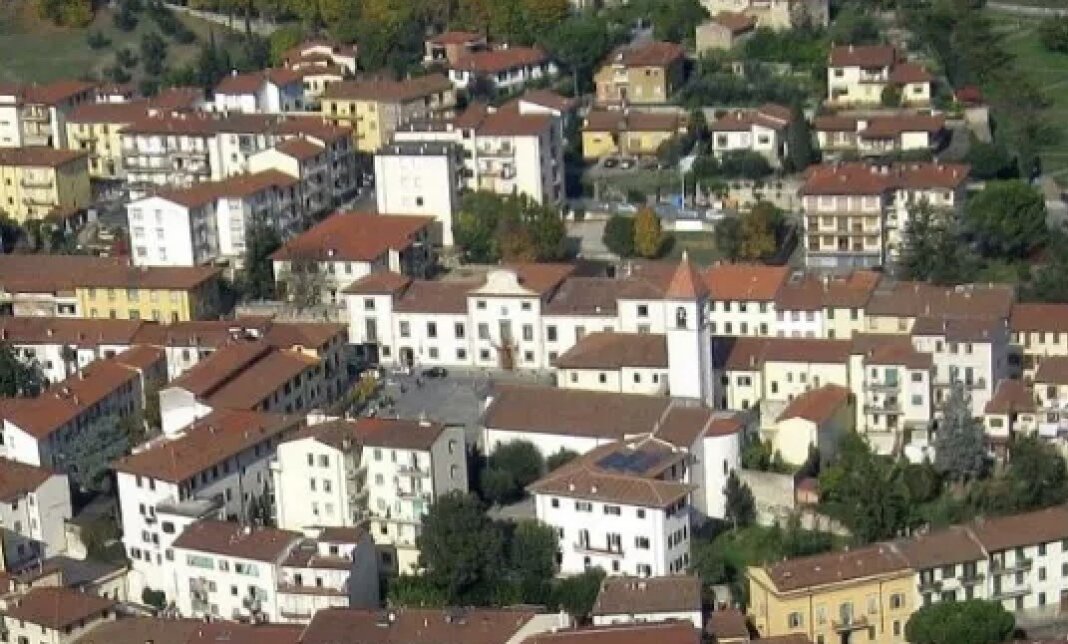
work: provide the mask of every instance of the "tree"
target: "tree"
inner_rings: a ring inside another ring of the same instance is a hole
[[[566,227],[561,213],[550,206],[538,204],[525,195],[502,195],[481,191],[464,195],[454,229],[455,244],[463,249],[465,261],[477,263],[494,263],[501,260],[514,262],[533,261],[556,261],[565,255]]]
[[[784,160],[784,170],[788,172],[797,173],[801,172],[811,165],[819,160],[820,155],[814,143],[813,137],[809,123],[799,103],[795,103],[792,109],[792,117],[787,129],[786,138],[786,156]]]
[[[643,207],[638,211],[634,221],[634,248],[635,254],[641,257],[650,259],[658,257],[663,249],[664,241],[664,235],[662,231],[660,219],[650,207]]]
[[[87,43],[91,49],[96,50],[105,48],[111,44],[111,40],[101,32],[97,30],[93,30],[88,33],[87,38]]]
[[[977,267],[965,241],[952,220],[952,215],[944,211],[937,211],[925,200],[910,208],[902,238],[897,267],[903,279],[919,281],[928,281],[943,285],[954,285],[969,281],[974,276]]]
[[[822,470],[819,476],[821,499],[828,513],[841,521],[860,544],[896,537],[907,525],[910,519],[908,489],[903,480],[903,473],[890,458],[874,454],[863,438],[855,434],[847,434],[841,442],[836,459]]]
[[[887,84],[883,89],[881,93],[880,100],[883,107],[892,108],[896,108],[901,106],[902,98],[902,92],[900,86],[893,84]]]
[[[300,44],[304,36],[303,29],[297,26],[286,26],[278,29],[269,35],[270,53],[272,64],[278,66],[282,65],[285,54],[291,49]]]
[[[512,533],[508,550],[508,567],[518,588],[518,593],[524,603],[545,604],[550,599],[551,589],[550,582],[555,574],[555,559],[558,549],[558,541],[555,528],[535,520],[528,519],[519,521]]]
[[[558,582],[553,594],[555,602],[558,606],[580,622],[587,620],[592,610],[605,575],[604,571],[600,568],[590,568],[580,574],[562,579]]]
[[[602,240],[606,247],[613,253],[622,258],[632,257],[634,253],[635,225],[634,218],[618,214],[614,214],[605,224]]]
[[[316,260],[307,261],[295,259],[288,262],[288,268],[284,269],[278,277],[278,283],[282,284],[284,288],[283,296],[300,311],[317,306],[322,303],[327,282],[324,270]]]
[[[571,450],[561,447],[558,451],[550,456],[546,460],[546,471],[551,472],[568,463],[579,456],[579,454]]]
[[[952,480],[964,482],[980,478],[986,471],[986,449],[984,443],[984,428],[972,414],[971,405],[962,383],[955,383],[945,403],[942,421],[938,428],[935,443],[936,456],[935,464],[939,471]]]
[[[719,163],[719,173],[723,176],[729,178],[739,178],[758,181],[772,174],[773,170],[767,158],[760,153],[746,150],[725,153]]]
[[[906,625],[905,633],[907,640],[913,644],[955,644],[962,641],[971,644],[994,644],[1006,641],[1015,628],[1015,620],[1012,614],[1005,610],[1000,601],[972,599],[963,601],[944,601],[923,606],[912,615]]]
[[[1050,302],[1068,302],[1068,280],[1064,279],[1068,272],[1068,235],[1062,229],[1052,229],[1045,250],[1046,259],[1043,265],[1036,267],[1032,272],[1032,278],[1022,291],[1020,298],[1027,301]]]
[[[504,542],[499,528],[487,518],[479,501],[471,495],[455,491],[438,497],[423,520],[423,529],[417,540],[420,553],[420,563],[426,570],[425,575],[432,585],[452,604],[480,604],[491,595],[493,586],[504,562]]]
[[[1046,210],[1044,198],[1040,192],[1020,180],[987,183],[984,189],[968,201],[966,208],[969,229],[976,239],[984,256],[994,258],[1013,259],[1025,257],[1042,242],[1046,234]]]
[[[281,245],[281,240],[276,230],[272,227],[263,224],[255,223],[249,228],[248,233],[242,284],[244,299],[253,301],[273,299],[275,292],[275,283],[271,256]]]
[[[1014,514],[1064,503],[1068,497],[1068,472],[1064,460],[1053,446],[1034,436],[1017,438],[1010,446],[1010,457],[1008,469],[1001,476],[974,490],[973,498],[979,510],[997,514]]]
[[[509,443],[499,444],[487,460],[487,464],[480,477],[480,485],[483,496],[487,500],[497,504],[505,504],[519,500],[524,496],[526,486],[540,478],[544,471],[544,462],[540,453],[534,445],[528,441],[515,441]]]
[[[715,224],[714,235],[716,246],[728,260],[733,262],[741,259],[742,237],[742,225],[740,217],[728,215]]]
[[[1043,20],[1039,27],[1039,38],[1044,47],[1053,52],[1064,54],[1068,54],[1068,16],[1055,16]]]
[[[726,519],[731,522],[733,529],[750,525],[755,521],[756,515],[755,501],[751,489],[738,478],[736,471],[732,470],[729,476],[724,490],[726,499]]]
[[[741,215],[740,220],[738,256],[742,260],[755,261],[771,257],[778,250],[778,229],[781,224],[783,216],[780,210],[768,202],[758,202],[748,213]]]
[[[973,136],[969,148],[964,160],[971,168],[970,173],[973,178],[984,181],[993,180],[1003,180],[1016,178],[1018,174],[1016,162],[1000,142],[993,143],[980,141]]]
[[[143,433],[143,425],[139,428],[140,415],[119,416],[114,413],[98,418],[76,435],[74,439],[64,444],[55,456],[56,463],[68,473],[72,481],[85,491],[105,492],[110,489],[110,476],[112,462],[127,452],[131,445],[131,434],[135,434],[139,430]]]
[[[6,398],[23,397],[36,397],[43,388],[43,374],[39,365],[35,362],[25,363],[20,360],[12,346],[5,342],[0,342],[0,397]]]

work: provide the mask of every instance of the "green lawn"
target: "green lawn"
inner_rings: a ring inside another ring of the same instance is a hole
[[[3,53],[3,62],[0,66],[0,81],[41,82],[90,76],[100,78],[104,69],[114,64],[116,51],[126,46],[139,56],[139,44],[143,34],[158,27],[144,12],[140,17],[137,27],[129,33],[114,28],[110,9],[99,10],[92,25],[85,29],[68,29],[42,23],[33,15],[28,3],[15,2],[0,7],[0,49]],[[163,34],[168,46],[168,67],[177,67],[193,59],[199,49],[199,44],[179,45]],[[211,26],[205,21],[179,14],[179,18],[203,40],[207,39],[210,28],[223,31],[221,26]],[[100,31],[113,42],[106,48],[94,50],[87,45],[87,34],[91,31]],[[136,81],[140,76],[140,65],[132,72]]]
[[[671,233],[674,242],[667,256],[673,259],[677,259],[681,257],[683,250],[687,250],[690,260],[702,265],[707,265],[722,258],[722,254],[716,245],[713,233],[709,232],[681,232],[679,233]]]
[[[1068,55],[1050,52],[1043,47],[1037,37],[1038,19],[1022,17],[993,11],[999,30],[1006,34],[1004,42],[1006,47],[1016,58],[1019,71],[1032,77],[1053,103],[1047,112],[1049,122],[1060,131],[1060,137],[1042,150],[1043,162],[1045,172],[1052,175],[1063,185],[1068,183]],[[1043,3],[1035,0],[1034,4],[1039,5]]]

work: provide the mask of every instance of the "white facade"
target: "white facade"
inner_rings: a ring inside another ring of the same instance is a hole
[[[13,481],[20,489],[13,490],[0,501],[0,529],[3,541],[2,546],[3,562],[8,570],[17,569],[30,562],[58,555],[66,551],[66,521],[72,517],[69,482],[66,475],[43,471],[23,464],[0,460],[0,469],[5,479]]]
[[[620,369],[580,369],[576,368],[558,369],[556,375],[557,386],[563,388],[626,394],[665,395],[668,391],[668,376],[666,368],[624,367]]]
[[[403,214],[432,216],[436,219],[434,240],[442,246],[453,246],[453,222],[460,203],[459,190],[462,182],[456,148],[450,144],[422,143],[418,144],[394,144],[380,149],[375,156],[375,192],[378,212],[382,214]]]
[[[258,87],[252,88],[228,89],[226,79],[214,93],[214,109],[219,112],[262,113],[272,114],[304,110],[304,85],[295,73],[284,72],[284,75],[294,77],[287,80],[273,80],[265,75],[260,80]]]

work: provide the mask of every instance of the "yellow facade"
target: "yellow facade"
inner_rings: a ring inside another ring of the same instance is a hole
[[[807,635],[814,644],[896,644],[905,642],[905,624],[916,609],[914,572],[908,569],[780,593],[763,568],[750,568],[748,572],[749,586],[749,616],[762,637],[801,634]]]
[[[598,159],[609,156],[617,155],[620,153],[617,136],[612,132],[598,131],[582,131],[582,145],[583,157],[586,159]]]
[[[646,65],[624,66],[616,64],[608,64],[601,67],[596,73],[594,79],[596,90],[597,101],[603,104],[610,103],[625,102],[633,104],[648,104],[667,103],[677,88],[681,86],[684,80],[684,61],[680,60],[668,65]]]
[[[604,131],[582,131],[582,143],[583,155],[585,159],[598,159],[608,156],[622,155],[627,156],[650,156],[655,155],[662,144],[675,136],[676,132],[672,130],[658,131],[626,132],[619,133]]]
[[[94,179],[119,179],[122,175],[122,162],[121,131],[125,124],[100,122],[81,122],[77,123],[69,123],[67,129],[67,148],[84,151],[89,154],[88,165],[89,176]]]
[[[168,289],[77,287],[76,292],[82,316],[92,318],[133,319],[175,322],[212,318],[216,313],[218,306],[218,284],[215,278],[190,289]]]
[[[336,96],[322,96],[320,109],[323,115],[336,124],[352,128],[354,144],[358,151],[372,153],[389,143],[395,130],[406,121],[429,117],[436,114],[449,115],[456,106],[455,90],[449,89],[402,100],[389,100],[385,98],[348,98]]]
[[[52,166],[7,164],[0,162],[0,211],[20,223],[35,219],[43,219],[55,210],[67,211],[88,207],[91,201],[89,177],[85,156],[78,156],[70,161]]]

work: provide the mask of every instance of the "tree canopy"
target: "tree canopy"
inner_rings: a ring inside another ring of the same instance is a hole
[[[461,492],[451,492],[438,498],[423,519],[423,529],[417,540],[420,551],[420,563],[426,569],[425,576],[428,583],[450,602],[458,605],[487,603],[505,558],[503,538],[500,531],[484,513],[481,505],[475,497]]]
[[[944,403],[943,418],[936,434],[935,447],[936,452],[935,464],[938,469],[952,480],[965,481],[978,479],[985,473],[987,465],[984,427],[974,416],[963,383],[958,383],[952,387],[949,396]]]
[[[1046,209],[1044,199],[1040,192],[1020,180],[990,182],[979,194],[971,198],[966,205],[966,211],[969,229],[979,245],[980,250],[985,256],[1004,258],[1022,258],[1035,249],[1046,236]]]
[[[0,341],[0,397],[10,398],[15,397],[32,397],[38,395],[43,387],[43,374],[38,363],[23,363],[17,355],[15,349],[8,343]]]
[[[611,252],[622,258],[632,257],[635,253],[634,245],[635,233],[634,217],[615,214],[607,220],[602,237],[602,241]]]
[[[725,487],[726,507],[726,518],[735,529],[752,524],[756,518],[756,509],[754,497],[749,487],[739,479],[736,471],[731,471]]]
[[[560,212],[551,206],[538,204],[525,195],[502,195],[479,191],[464,195],[454,229],[455,242],[463,251],[465,261],[478,263],[515,262],[542,262],[559,260],[565,256],[566,227]]]
[[[911,644],[955,644],[961,642],[972,644],[995,644],[1006,641],[1014,630],[1015,622],[1013,615],[1004,609],[1001,602],[974,599],[963,601],[942,601],[921,608],[912,615],[906,625],[905,634]]]
[[[660,255],[664,247],[665,237],[661,227],[660,219],[650,207],[642,207],[634,218],[634,251],[636,255],[645,258],[655,258]]]
[[[824,467],[819,476],[821,499],[830,514],[844,523],[859,543],[866,543],[896,537],[909,521],[909,492],[901,471],[891,459],[875,454],[858,434],[847,434],[841,442],[836,460]]]
[[[480,477],[480,482],[484,498],[488,501],[499,504],[514,502],[525,496],[525,488],[542,476],[545,470],[544,460],[536,447],[528,441],[514,441],[498,445],[490,455]]]

